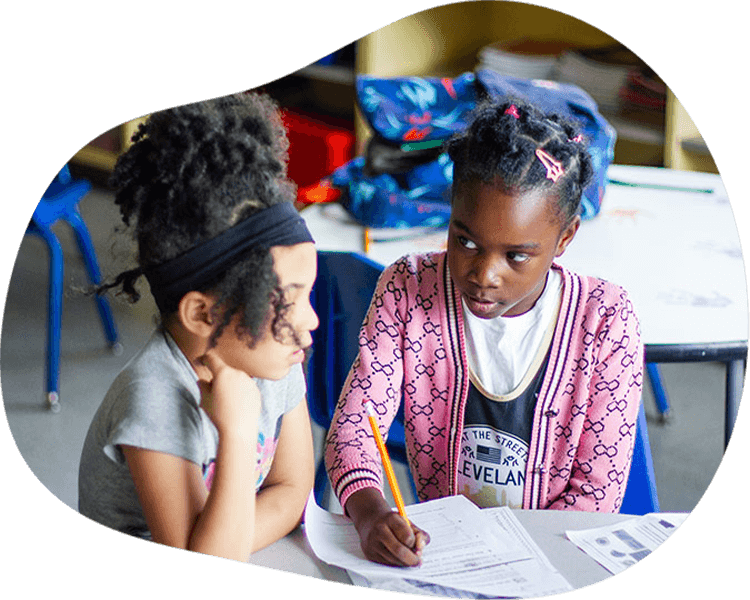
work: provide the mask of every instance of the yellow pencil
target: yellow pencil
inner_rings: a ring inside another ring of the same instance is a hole
[[[376,414],[372,403],[368,401],[365,405],[368,415],[368,417],[381,458],[386,475],[399,513],[407,522],[410,526],[410,522],[407,516],[404,504],[392,466],[385,444],[379,430],[375,417]]]
[[[371,243],[370,232],[368,227],[364,227],[363,234],[363,242],[364,252],[365,254],[369,253],[370,245]]]

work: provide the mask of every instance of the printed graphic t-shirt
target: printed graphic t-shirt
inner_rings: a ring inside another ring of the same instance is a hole
[[[503,506],[518,508],[522,506],[526,467],[536,400],[546,368],[549,348],[560,303],[562,281],[559,273],[550,270],[544,291],[532,309],[521,315],[480,320],[463,307],[470,375],[470,386],[465,411],[457,478],[458,491],[482,507]]]
[[[179,456],[201,466],[206,485],[210,489],[218,443],[218,431],[200,405],[200,393],[195,372],[187,359],[169,334],[158,328],[146,344],[125,367],[114,381],[93,419],[85,440],[79,468],[79,511],[93,520],[117,530],[144,538],[151,538],[121,446],[128,445]],[[306,387],[301,365],[295,365],[288,375],[280,381],[255,379],[261,393],[262,405],[258,426],[256,489],[260,488],[271,467],[283,416],[305,398]]]

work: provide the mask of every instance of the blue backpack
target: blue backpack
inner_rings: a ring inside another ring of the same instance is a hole
[[[367,226],[403,228],[417,226],[439,227],[447,224],[450,214],[450,189],[452,182],[452,162],[441,148],[444,141],[467,126],[472,110],[483,96],[526,100],[546,112],[553,112],[577,121],[587,139],[595,173],[594,182],[582,193],[581,218],[588,219],[598,214],[605,189],[607,169],[614,159],[615,130],[601,115],[594,100],[578,86],[542,80],[528,80],[503,75],[491,70],[483,69],[454,78],[418,77],[381,78],[364,75],[356,77],[356,94],[360,111],[373,132],[364,157],[357,157],[336,170],[330,177],[331,184],[342,191],[341,202],[356,219]]]

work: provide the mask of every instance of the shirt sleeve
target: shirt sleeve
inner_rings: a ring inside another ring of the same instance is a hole
[[[290,411],[306,398],[307,389],[305,377],[302,365],[298,364],[293,366],[289,373],[285,379],[286,385],[284,414]]]
[[[111,408],[108,429],[104,447],[105,454],[118,464],[125,465],[126,461],[119,446],[127,445],[169,454],[184,458],[199,465],[203,465],[205,451],[202,443],[203,425],[199,409],[188,391],[166,383],[157,386],[152,382],[147,385],[143,383],[135,383],[122,390]]]

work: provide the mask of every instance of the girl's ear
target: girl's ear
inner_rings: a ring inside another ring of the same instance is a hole
[[[213,298],[200,292],[194,291],[189,291],[180,301],[177,311],[177,317],[183,327],[191,333],[200,337],[208,339],[211,335],[214,329],[214,316],[212,311],[214,307],[215,302]]]
[[[568,245],[573,239],[578,230],[581,223],[581,219],[580,216],[576,216],[566,227],[561,234],[558,243],[555,255],[556,257],[560,257],[565,251]]]

